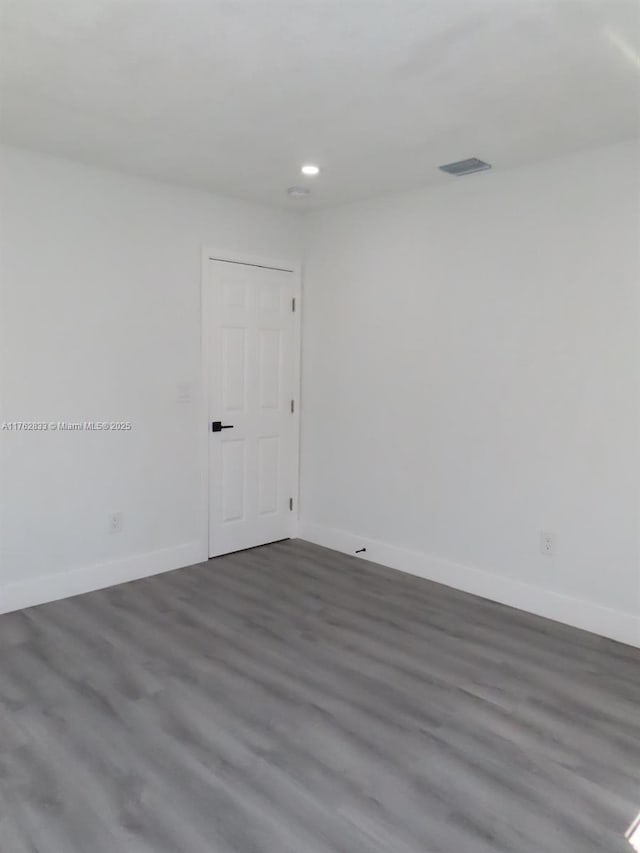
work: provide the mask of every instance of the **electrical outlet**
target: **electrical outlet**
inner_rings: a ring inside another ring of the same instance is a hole
[[[555,552],[555,535],[551,532],[543,530],[540,533],[540,551],[545,556],[553,556]]]
[[[117,512],[109,514],[108,519],[108,532],[112,534],[121,532],[123,528],[124,518],[123,512]]]

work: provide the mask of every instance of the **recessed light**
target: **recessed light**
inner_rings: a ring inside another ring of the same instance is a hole
[[[301,172],[305,175],[310,176],[314,176],[318,174],[320,170],[318,166],[313,164],[306,164],[301,167]]]
[[[288,195],[294,198],[302,198],[310,195],[310,191],[308,188],[299,186],[292,186],[287,189]]]

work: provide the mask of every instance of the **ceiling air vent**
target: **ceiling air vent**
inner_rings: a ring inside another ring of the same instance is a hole
[[[491,169],[492,165],[477,158],[470,158],[440,166],[439,169],[449,174],[457,176],[465,175],[481,171]]]

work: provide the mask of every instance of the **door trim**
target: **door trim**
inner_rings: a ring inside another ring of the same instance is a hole
[[[291,527],[293,538],[297,533],[299,514],[300,430],[301,368],[301,265],[299,261],[284,260],[211,247],[203,247],[201,262],[201,354],[200,403],[198,407],[199,455],[201,476],[200,491],[201,518],[200,525],[202,562],[209,560],[209,445],[208,398],[209,330],[207,326],[208,297],[212,271],[211,260],[273,269],[292,273],[296,307],[294,314],[294,372],[294,385],[296,397],[295,411],[291,416],[293,420],[294,446],[293,450],[295,471],[292,493],[294,504]]]

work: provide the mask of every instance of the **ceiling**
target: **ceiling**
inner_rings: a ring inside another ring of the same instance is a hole
[[[477,155],[501,170],[589,147],[625,140],[640,134],[640,6],[636,0],[55,0],[0,0],[2,13],[0,53],[1,139],[8,143],[267,204],[306,210],[405,189],[459,180],[438,172],[437,165]],[[312,187],[312,197],[295,202],[284,191],[295,182]],[[318,163],[323,170],[318,178],[302,178],[298,170],[305,161]]]

